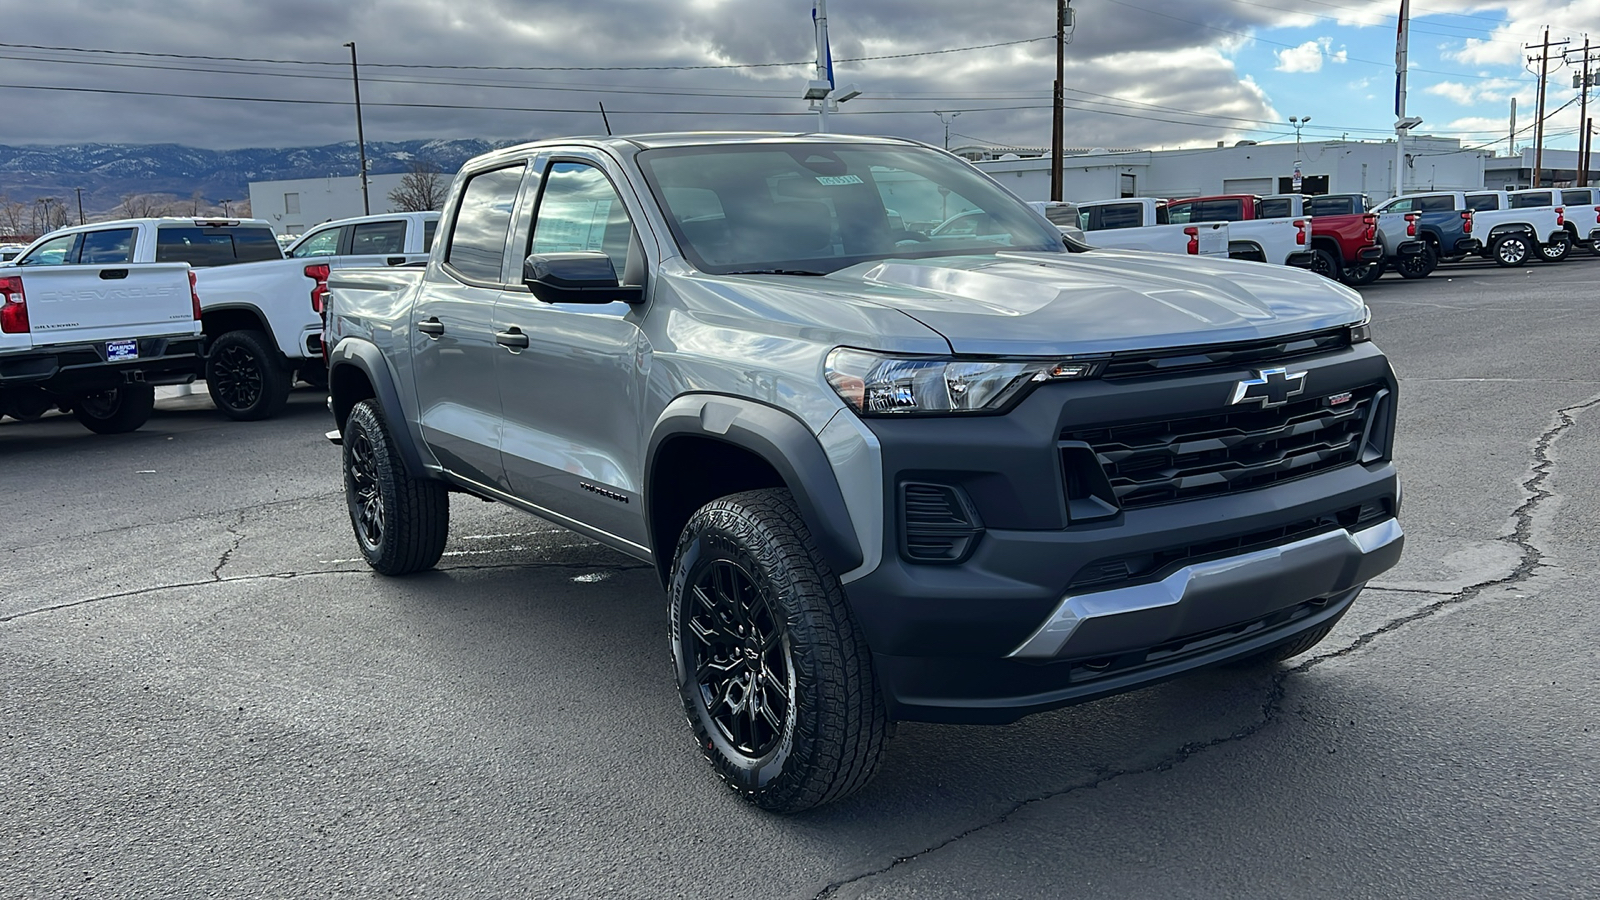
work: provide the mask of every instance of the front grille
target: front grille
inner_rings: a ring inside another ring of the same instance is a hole
[[[1352,464],[1360,457],[1362,438],[1380,385],[1370,385],[1352,392],[1349,401],[1331,406],[1328,396],[1299,400],[1272,409],[1246,409],[1164,421],[1122,424],[1063,432],[1062,441],[1087,443],[1102,467],[1119,507],[1125,510],[1248,490]]]
[[[1116,354],[1109,358],[1101,372],[1101,377],[1110,380],[1159,375],[1188,374],[1210,370],[1245,367],[1259,368],[1280,365],[1284,362],[1310,355],[1325,353],[1350,346],[1348,329],[1339,329],[1293,336],[1196,348],[1184,348]]]

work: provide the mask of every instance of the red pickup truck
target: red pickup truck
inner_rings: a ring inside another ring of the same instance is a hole
[[[1310,196],[1295,194],[1283,194],[1262,198],[1262,209],[1276,216],[1311,215],[1314,260],[1310,268],[1328,277],[1338,279],[1351,286],[1370,284],[1382,274],[1384,251],[1378,240],[1378,220],[1376,214],[1368,212],[1368,199],[1363,194],[1334,194]]]

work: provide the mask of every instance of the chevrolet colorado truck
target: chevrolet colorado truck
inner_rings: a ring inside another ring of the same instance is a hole
[[[1166,201],[1158,198],[1124,198],[1116,200],[1090,201],[1077,204],[1083,243],[1093,247],[1134,250],[1206,257],[1227,257],[1229,253],[1229,226],[1226,222],[1180,223],[1169,221]]]
[[[797,811],[855,792],[876,770],[894,719],[990,724],[1121,692],[1228,661],[1278,661],[1313,647],[1401,552],[1400,487],[1391,458],[1398,386],[1358,293],[1309,272],[1230,260],[1084,248],[960,157],[906,140],[832,135],[664,134],[551,140],[496,151],[468,162],[453,180],[428,266],[335,270],[328,285],[329,398],[356,547],[375,571],[396,576],[433,567],[446,545],[451,491],[509,504],[654,565],[665,593],[666,633],[692,741],[727,785],[766,810]],[[903,227],[970,207],[990,220],[981,230],[945,238]]]
[[[1168,211],[1172,222],[1226,221],[1230,223],[1229,254],[1232,258],[1300,267],[1312,267],[1314,257],[1310,250],[1310,218],[1304,215],[1290,216],[1280,202],[1263,206],[1263,198],[1253,195],[1220,195],[1168,201]]]
[[[268,223],[259,219],[146,218],[103,222],[57,230],[37,240],[12,264],[31,267],[63,264],[64,253],[81,239],[120,248],[116,255],[102,254],[104,264],[188,263],[196,275],[207,345],[205,356],[197,361],[194,373],[204,378],[212,400],[225,415],[238,420],[267,419],[283,409],[296,376],[312,384],[322,384],[326,370],[322,357],[320,304],[330,266],[324,261],[286,260]]]
[[[1311,223],[1311,270],[1351,286],[1364,286],[1381,276],[1384,252],[1378,241],[1377,215],[1367,212],[1368,200],[1363,194],[1336,194],[1320,195],[1282,194],[1262,197],[1260,208],[1264,216],[1270,218],[1309,218]]]
[[[0,265],[0,413],[28,422],[55,408],[72,412],[83,426],[102,435],[138,430],[152,414],[155,386],[191,382],[202,350],[201,317],[192,271],[184,263],[132,264],[105,261],[119,256],[115,238],[80,234],[67,249],[60,265],[37,269]]]

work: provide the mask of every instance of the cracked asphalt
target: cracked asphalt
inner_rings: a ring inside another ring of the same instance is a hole
[[[451,543],[438,571],[400,580],[375,577],[356,557],[320,397],[303,389],[280,420],[228,423],[200,395],[163,397],[152,422],[134,435],[97,438],[66,417],[0,425],[0,735],[0,897],[457,897],[461,896],[798,897],[1596,897],[1600,881],[1600,615],[1591,584],[1600,556],[1600,396],[1598,258],[1578,256],[1559,266],[1443,268],[1421,283],[1387,278],[1364,290],[1403,384],[1397,455],[1405,485],[1406,554],[1315,651],[1270,670],[1218,670],[995,729],[901,724],[878,779],[856,798],[805,815],[780,819],[749,808],[721,787],[695,751],[671,685],[663,597],[651,570],[591,542],[496,505],[453,497]]]

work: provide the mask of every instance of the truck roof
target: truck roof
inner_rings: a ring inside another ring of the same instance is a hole
[[[530,150],[548,146],[569,146],[576,144],[616,149],[624,152],[674,147],[746,144],[766,142],[836,144],[844,143],[866,145],[932,146],[904,138],[862,135],[768,132],[671,132],[608,136],[594,135],[550,138],[499,149],[479,158],[512,158],[524,155]]]

